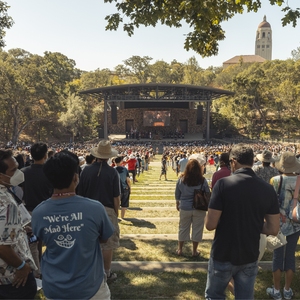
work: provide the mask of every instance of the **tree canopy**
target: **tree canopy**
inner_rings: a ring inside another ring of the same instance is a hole
[[[260,0],[229,0],[225,1],[221,0],[186,1],[180,0],[137,0],[133,1],[113,0],[104,0],[104,2],[114,3],[119,12],[106,16],[107,23],[106,30],[117,30],[123,22],[123,30],[127,32],[129,36],[133,35],[135,29],[141,25],[154,27],[159,23],[164,24],[170,27],[181,27],[184,22],[188,24],[192,30],[186,36],[184,47],[187,50],[192,49],[203,57],[208,57],[218,54],[219,42],[225,39],[225,32],[221,26],[221,23],[228,20],[237,14],[241,14],[245,11],[250,12],[256,12],[261,8],[262,4]],[[291,24],[295,27],[300,16],[300,8],[293,9],[289,7],[288,1],[282,9],[284,15],[281,20],[283,26]],[[281,6],[285,3],[283,0],[269,0],[270,4]]]
[[[1,1],[0,2],[0,48],[4,47],[5,45],[4,39],[5,35],[5,29],[8,29],[12,27],[13,23],[13,19],[9,16],[8,17],[7,11],[9,7],[5,2]]]

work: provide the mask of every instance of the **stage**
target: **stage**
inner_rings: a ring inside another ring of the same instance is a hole
[[[134,142],[139,141],[143,142],[143,141],[147,142],[148,141],[154,142],[173,141],[183,141],[181,142],[188,141],[197,141],[204,140],[203,135],[203,133],[186,133],[184,136],[184,138],[180,138],[174,139],[176,138],[163,138],[159,136],[155,135],[151,138],[153,139],[146,138],[142,139],[133,139],[127,138],[126,140],[126,135],[124,134],[108,134],[109,140],[116,141],[126,141],[130,142],[130,141]]]

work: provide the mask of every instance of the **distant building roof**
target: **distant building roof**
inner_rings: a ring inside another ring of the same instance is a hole
[[[238,64],[242,61],[244,63],[252,63],[257,62],[262,63],[267,60],[266,59],[258,55],[238,55],[224,62],[223,63],[223,67],[226,67],[230,65]]]
[[[271,26],[266,20],[266,16],[264,16],[263,20],[258,26],[258,28],[261,28],[266,27],[271,28]]]

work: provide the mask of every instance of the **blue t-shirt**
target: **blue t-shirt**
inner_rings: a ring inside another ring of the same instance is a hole
[[[45,296],[51,299],[89,299],[95,295],[103,281],[104,271],[102,253],[100,247],[99,239],[106,240],[113,234],[114,228],[106,213],[104,206],[100,202],[79,196],[74,196],[57,200],[49,199],[43,202],[34,209],[32,217],[32,227],[33,233],[41,239],[47,247],[42,257],[41,267],[43,278],[43,288]]]

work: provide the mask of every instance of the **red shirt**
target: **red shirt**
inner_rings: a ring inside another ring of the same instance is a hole
[[[209,162],[210,165],[214,165],[215,163],[213,158],[209,158],[208,162]]]
[[[226,167],[221,167],[218,171],[213,174],[212,179],[211,188],[213,188],[213,187],[217,181],[218,180],[224,177],[230,176],[231,175],[231,171]]]
[[[137,162],[136,159],[133,158],[126,161],[126,162],[128,166],[128,170],[131,171],[131,170],[135,170],[136,162]]]

